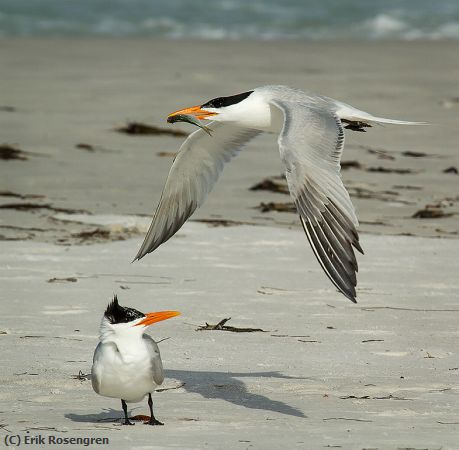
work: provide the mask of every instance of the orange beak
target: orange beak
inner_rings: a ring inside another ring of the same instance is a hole
[[[168,123],[172,117],[179,115],[190,115],[195,117],[199,120],[207,119],[213,116],[218,114],[214,112],[211,112],[201,109],[201,106],[194,106],[192,107],[191,107],[176,111],[168,115],[168,119],[167,117]]]
[[[145,318],[135,325],[136,326],[142,325],[144,326],[148,326],[154,323],[172,318],[173,317],[180,315],[181,313],[177,311],[162,311],[160,312],[151,312],[147,313]]]

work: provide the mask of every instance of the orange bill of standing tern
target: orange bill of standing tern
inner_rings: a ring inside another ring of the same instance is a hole
[[[142,325],[144,326],[148,326],[161,321],[169,319],[176,316],[180,315],[181,313],[177,311],[161,311],[159,312],[149,312],[145,314],[145,318],[139,322],[134,325],[134,326],[138,326]]]

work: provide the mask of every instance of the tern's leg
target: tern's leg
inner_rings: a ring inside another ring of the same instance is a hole
[[[146,421],[145,424],[154,425],[164,425],[164,424],[157,420],[154,416],[153,409],[153,405],[151,393],[149,393],[148,403],[150,411],[150,419],[147,423]]]
[[[127,409],[127,405],[126,403],[122,398],[121,403],[122,401],[122,406],[124,413],[124,422],[122,422],[122,425],[134,425],[134,423],[130,422],[128,416]]]

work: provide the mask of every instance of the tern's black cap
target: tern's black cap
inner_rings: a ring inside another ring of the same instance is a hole
[[[211,100],[201,106],[201,108],[219,108],[228,106],[239,103],[250,95],[254,91],[250,91],[231,96],[225,97],[219,97]]]
[[[117,295],[114,295],[113,299],[108,305],[104,315],[108,319],[111,324],[126,323],[133,321],[140,318],[145,317],[145,314],[133,308],[125,307],[121,306],[118,302]]]

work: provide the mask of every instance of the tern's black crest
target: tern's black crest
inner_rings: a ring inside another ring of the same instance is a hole
[[[109,320],[111,324],[123,323],[127,323],[146,316],[143,313],[133,308],[126,307],[122,307],[118,302],[117,296],[115,294],[113,301],[109,303],[105,312],[105,317]]]
[[[221,97],[213,99],[202,105],[201,108],[219,108],[229,106],[240,102],[248,97],[253,91],[248,91],[248,92],[226,97]]]

